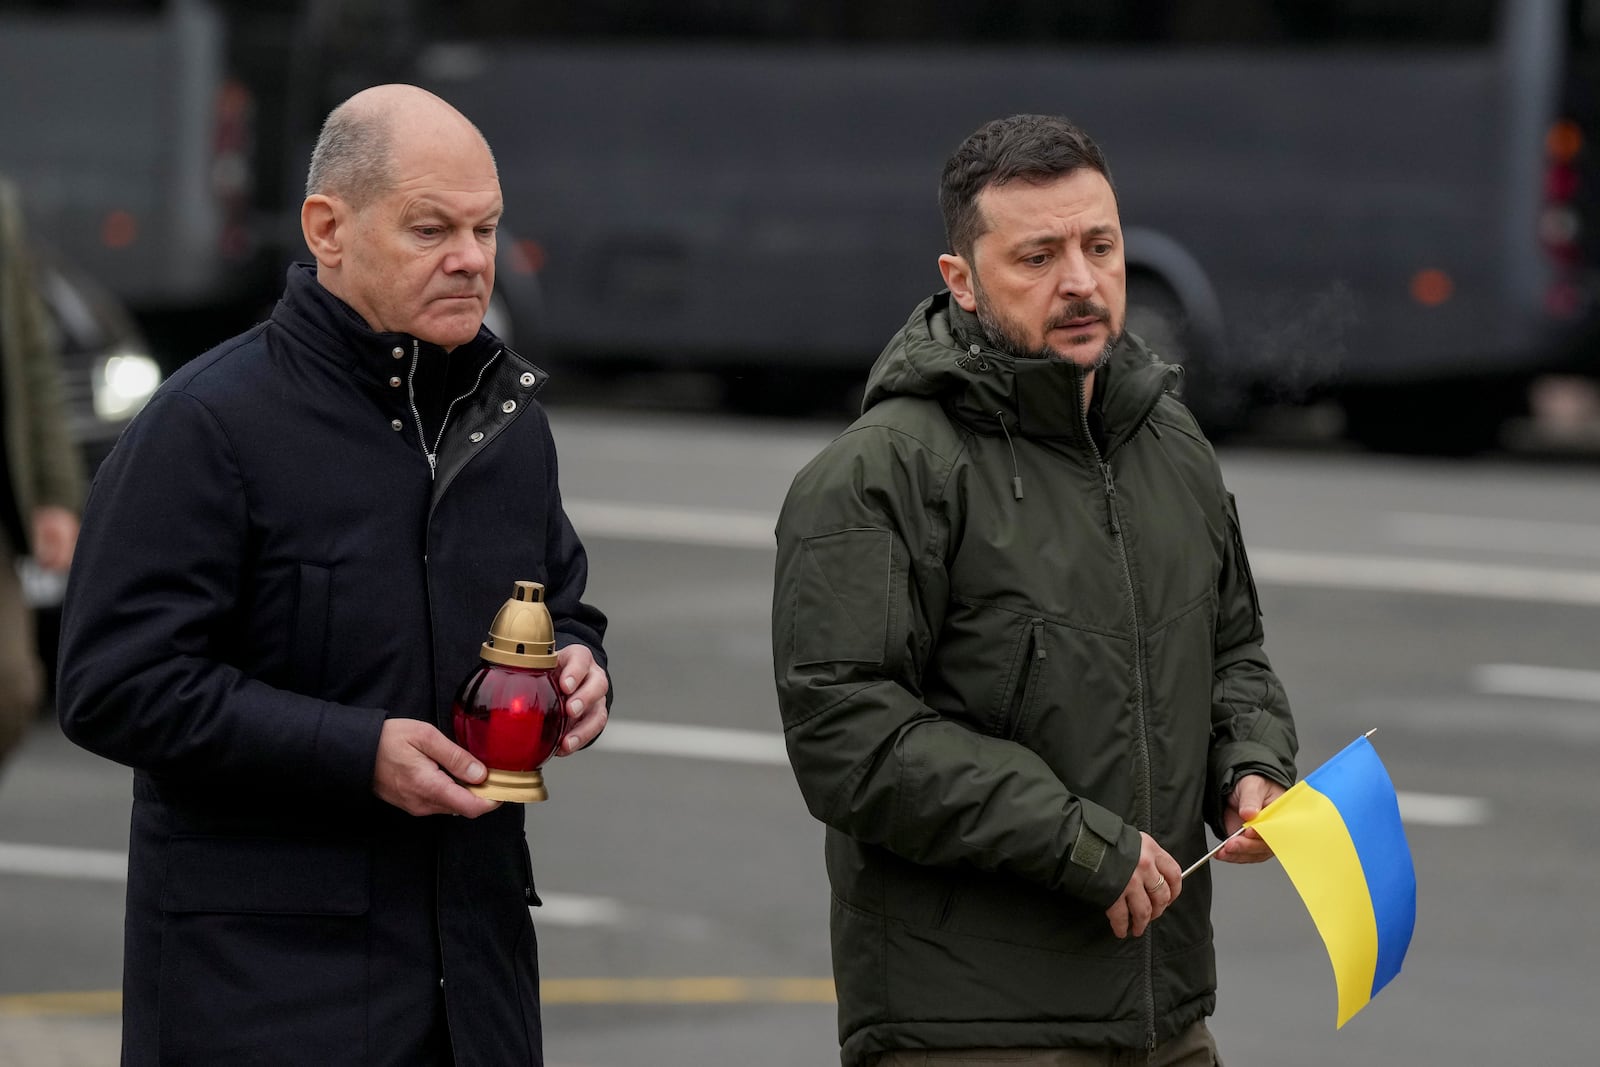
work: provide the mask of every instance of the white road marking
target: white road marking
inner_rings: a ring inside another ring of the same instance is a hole
[[[666,755],[720,761],[788,766],[788,759],[781,735],[755,731],[744,731],[671,724],[612,721],[594,750],[643,755]],[[1398,792],[1402,820],[1410,824],[1455,827],[1479,825],[1488,820],[1489,806],[1486,800],[1474,797],[1410,792]]]
[[[747,512],[569,499],[564,502],[565,511],[580,535],[627,540],[653,541],[737,548],[775,548],[774,530],[776,516]]]
[[[124,852],[0,842],[0,873],[94,881],[125,882],[127,878],[127,856]]]
[[[596,750],[640,755],[669,756],[788,767],[789,762],[782,734],[688,725],[611,720],[595,746]]]
[[[21,843],[0,842],[0,875],[18,875],[82,881],[127,882],[128,856],[124,852]],[[541,924],[572,927],[625,925],[630,914],[617,901],[604,897],[557,893],[540,893],[544,905],[533,912]]]
[[[1600,671],[1513,664],[1484,664],[1475,668],[1472,675],[1474,687],[1482,693],[1510,696],[1526,696],[1600,704]]]
[[[1390,537],[1402,543],[1426,547],[1483,549],[1532,554],[1600,559],[1600,525],[1534,520],[1400,512],[1387,516],[1384,524]]]
[[[1460,561],[1258,548],[1249,552],[1254,576],[1262,584],[1600,606],[1600,572],[1475,563]],[[565,507],[580,535],[602,538],[773,550],[775,516],[760,513],[569,499]]]
[[[1397,793],[1402,821],[1408,824],[1447,827],[1467,827],[1485,824],[1489,818],[1489,804],[1484,799],[1472,797],[1408,792]]]
[[[1600,607],[1600,571],[1579,571],[1480,564],[1455,561],[1266,549],[1250,550],[1251,568],[1256,579],[1265,584],[1526,601]]]

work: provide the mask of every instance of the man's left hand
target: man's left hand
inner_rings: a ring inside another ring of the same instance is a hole
[[[72,559],[79,530],[78,516],[69,509],[58,506],[39,506],[32,510],[33,553],[35,561],[45,571],[65,571]]]
[[[1231,835],[1275,799],[1286,791],[1284,787],[1262,775],[1246,774],[1236,782],[1224,813],[1224,828]],[[1229,841],[1216,856],[1219,860],[1232,863],[1258,863],[1272,858],[1273,852],[1270,846],[1252,829]]]
[[[557,651],[558,683],[565,698],[568,727],[557,754],[563,756],[576,752],[594,740],[604,729],[608,719],[607,696],[610,683],[606,671],[595,662],[592,650],[581,644],[571,644]]]

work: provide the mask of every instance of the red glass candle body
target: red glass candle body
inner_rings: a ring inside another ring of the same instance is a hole
[[[453,725],[456,741],[492,769],[512,771],[536,770],[553,754],[565,731],[566,719],[563,699],[555,683],[556,669],[506,666],[483,662],[464,682],[453,704]]]

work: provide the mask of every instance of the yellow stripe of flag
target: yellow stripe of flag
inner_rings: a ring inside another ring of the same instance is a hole
[[[1301,896],[1323,940],[1334,968],[1338,994],[1338,1027],[1342,1025],[1370,1000],[1378,955],[1378,931],[1372,900],[1357,852],[1343,820],[1331,801],[1301,780],[1249,823],[1272,848]]]

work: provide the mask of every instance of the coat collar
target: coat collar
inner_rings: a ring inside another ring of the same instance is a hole
[[[896,394],[937,397],[955,417],[978,433],[997,436],[1004,432],[1028,438],[1064,441],[1089,452],[1095,452],[1083,408],[1084,368],[1057,360],[1017,358],[997,351],[988,344],[975,316],[959,307],[945,290],[924,302],[880,357],[870,376],[864,408]],[[1140,430],[1163,395],[1175,386],[1180,369],[1157,360],[1138,338],[1126,332],[1101,373],[1100,404],[1109,455]]]
[[[354,309],[323,286],[317,278],[314,264],[298,263],[289,266],[285,290],[271,316],[273,322],[292,334],[310,350],[343,366],[371,384],[387,385],[393,376],[406,373],[413,353],[424,359],[444,352],[441,347],[400,332],[374,332]],[[480,327],[476,338],[456,350],[470,356],[474,364],[480,364],[503,345],[486,327]]]

